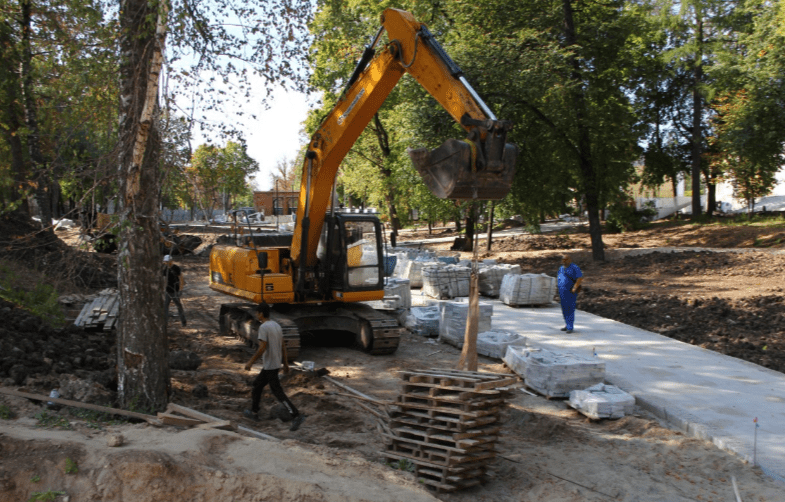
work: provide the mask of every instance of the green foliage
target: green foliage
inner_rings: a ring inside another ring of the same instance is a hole
[[[38,420],[36,427],[58,427],[64,429],[72,429],[70,422],[65,418],[45,410],[37,413],[33,416]]]
[[[56,491],[51,490],[44,492],[33,492],[27,502],[52,502],[56,500],[58,496],[66,495],[66,492],[62,491]]]
[[[57,291],[49,284],[37,283],[31,291],[24,290],[17,285],[19,278],[8,266],[0,263],[0,297],[15,304],[19,305],[39,317],[50,326],[62,326],[64,322],[64,315],[58,300]]]
[[[658,213],[651,204],[641,210],[637,210],[634,205],[626,201],[620,201],[611,205],[606,223],[606,230],[610,233],[622,233],[626,231],[638,230],[647,226],[649,219]]]
[[[36,474],[31,477],[31,483],[37,483],[41,480],[40,476]]]
[[[76,463],[76,462],[69,458],[66,458],[65,463],[65,474],[74,474],[78,473],[78,467]]]
[[[407,459],[400,459],[396,462],[388,462],[387,464],[390,468],[403,471],[410,472],[415,472],[415,464]]]
[[[4,405],[0,405],[0,419],[8,420],[14,418],[14,414],[13,412],[8,406]]]

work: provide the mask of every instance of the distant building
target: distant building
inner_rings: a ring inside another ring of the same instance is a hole
[[[254,191],[254,207],[259,212],[263,212],[266,216],[294,214],[296,212],[299,198],[299,191]]]

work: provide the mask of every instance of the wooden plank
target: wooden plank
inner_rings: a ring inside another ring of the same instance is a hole
[[[0,387],[0,394],[8,395],[30,399],[38,401],[46,401],[73,407],[93,410],[113,415],[117,415],[126,416],[139,419],[144,420],[151,424],[160,426],[161,422],[155,416],[134,412],[74,401],[58,398],[52,398],[48,396],[28,393]]]
[[[198,425],[204,424],[205,422],[201,420],[174,415],[170,413],[158,413],[158,417],[165,425],[169,425],[186,427],[190,427]]]
[[[75,326],[80,327],[84,317],[89,310],[90,306],[92,302],[86,302],[83,306],[80,313],[74,323]],[[95,300],[92,301],[94,302]]]
[[[172,403],[167,406],[167,412],[176,412],[206,422],[220,422],[222,419],[196,411],[189,408]],[[248,435],[261,439],[279,441],[279,439],[274,437],[251,429],[240,425],[238,425],[237,430]]]
[[[202,423],[194,428],[198,429],[203,429],[210,430],[214,429],[230,431],[237,431],[237,424],[230,420],[220,420],[214,422]]]
[[[110,312],[114,308],[114,304],[119,301],[119,295],[113,295],[109,297],[101,309],[101,313],[98,320],[99,323],[105,323]]]
[[[79,317],[75,323],[76,326],[83,327],[86,322],[89,318],[95,305],[99,298],[96,298],[91,301],[93,302],[86,303],[82,310]]]
[[[252,436],[261,439],[276,441],[279,441],[279,439],[269,435],[256,431],[240,425],[238,427],[238,431]]]

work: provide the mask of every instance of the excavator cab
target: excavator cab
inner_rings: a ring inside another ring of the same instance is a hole
[[[384,288],[382,249],[382,233],[380,221],[375,216],[366,214],[338,213],[325,219],[325,243],[317,252],[322,270],[322,285],[321,290],[331,295],[333,300],[344,301],[360,301],[377,299],[378,293]]]

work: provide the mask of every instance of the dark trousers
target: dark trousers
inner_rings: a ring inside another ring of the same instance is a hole
[[[184,311],[179,295],[179,291],[173,292],[165,291],[165,307],[166,317],[168,321],[169,315],[169,307],[171,302],[174,302],[178,310],[178,311],[182,325],[186,325],[186,321]]]
[[[255,413],[259,412],[261,398],[264,388],[269,384],[271,391],[278,401],[286,407],[293,418],[299,415],[299,411],[289,399],[284,392],[278,377],[279,369],[271,370],[265,370],[263,369],[255,379],[253,383],[252,398],[252,406],[251,410]]]

